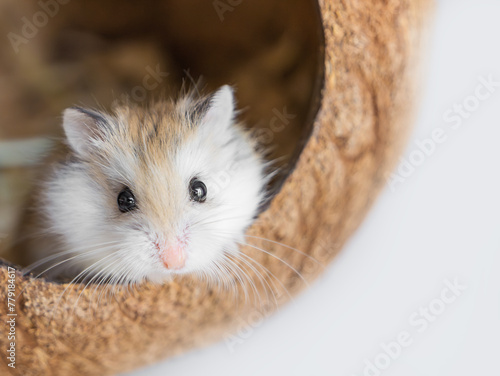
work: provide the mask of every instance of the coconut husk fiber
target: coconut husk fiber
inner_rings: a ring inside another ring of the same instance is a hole
[[[206,18],[217,17],[212,2],[193,0],[178,3],[171,1],[85,1],[85,6],[76,0],[62,8],[26,50],[11,60],[10,46],[3,46],[0,67],[2,81],[11,91],[0,96],[3,139],[29,137],[46,134],[54,127],[47,119],[82,97],[74,93],[89,91],[87,86],[80,84],[75,57],[82,51],[89,57],[92,51],[113,51],[121,35],[140,35],[146,29],[158,37],[151,43],[172,54],[163,55],[139,38],[132,49],[118,48],[127,58],[102,55],[88,62],[83,74],[96,79],[95,89],[106,85],[120,88],[123,82],[114,82],[118,69],[134,73],[149,63],[134,63],[133,57],[139,54],[150,56],[152,65],[161,60],[175,80],[188,65],[193,75],[205,74],[209,85],[215,87],[229,80],[237,83],[239,103],[250,106],[249,121],[265,130],[268,118],[259,126],[259,118],[272,116],[272,109],[288,106],[296,113],[288,131],[273,134],[277,154],[286,156],[282,175],[274,182],[272,200],[248,232],[249,243],[270,252],[266,254],[244,246],[241,251],[265,267],[246,270],[258,291],[245,298],[244,291],[251,291],[250,282],[243,280],[236,291],[223,289],[192,277],[179,278],[162,286],[145,285],[129,290],[117,288],[113,291],[67,285],[16,273],[16,369],[9,368],[5,353],[0,358],[0,375],[109,375],[134,369],[222,339],[257,312],[263,315],[270,314],[302,290],[321,273],[361,222],[395,164],[410,128],[414,96],[415,67],[429,5],[427,0],[281,1],[244,1],[225,14],[225,19],[206,25]],[[6,261],[0,268],[0,311],[3,320],[7,320],[9,268]],[[16,21],[24,14],[32,15],[37,5],[24,4],[22,11],[7,13],[8,2],[1,1],[0,10]],[[55,39],[60,47],[74,30],[79,30],[79,48],[49,48]],[[63,72],[73,78],[60,82],[49,79],[52,66],[65,62]],[[3,352],[10,347],[5,324],[0,335],[0,346]],[[5,34],[20,27],[7,21],[1,23],[0,30]],[[100,40],[88,39],[83,30],[95,30]],[[108,104],[107,92],[96,90],[98,99]],[[109,69],[93,76],[89,66]],[[25,105],[31,112],[19,109],[18,103]],[[264,238],[287,245],[283,246],[258,238]],[[46,70],[36,71],[33,67],[38,64]],[[33,75],[19,74],[22,68]],[[24,128],[7,125],[24,123]],[[189,27],[183,26],[188,17],[191,23]],[[108,21],[115,11],[115,22]],[[23,67],[11,61],[23,61]]]

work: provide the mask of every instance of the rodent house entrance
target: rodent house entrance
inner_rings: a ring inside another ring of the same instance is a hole
[[[139,2],[110,0],[103,2],[90,0],[60,4],[48,23],[26,42],[6,41],[3,51],[4,75],[14,77],[8,79],[9,84],[16,87],[15,94],[3,104],[12,114],[2,124],[9,124],[2,130],[7,138],[25,138],[31,136],[60,135],[61,127],[59,117],[63,109],[78,104],[109,109],[115,101],[126,98],[135,103],[146,104],[150,98],[176,95],[184,80],[188,86],[200,78],[205,91],[212,91],[225,84],[234,84],[241,119],[254,130],[258,140],[266,148],[283,176],[294,166],[291,161],[297,158],[318,108],[323,62],[321,51],[321,25],[317,5],[310,0],[290,1],[147,1]],[[37,13],[45,11],[37,5],[17,4],[6,8],[0,17],[6,34],[14,30],[19,37],[24,37],[22,16],[31,22]],[[275,192],[283,180],[275,179]]]
[[[411,87],[409,80],[425,1],[400,1],[375,5],[366,0],[354,4],[331,1],[204,1],[200,0],[178,1],[55,1],[58,5],[49,12],[36,3],[2,3],[0,29],[22,35],[23,21],[32,22],[37,13],[45,11],[48,22],[19,46],[18,53],[8,39],[1,41],[0,76],[11,95],[0,98],[1,138],[23,138],[57,133],[61,125],[55,120],[63,109],[78,103],[108,107],[123,94],[138,102],[167,90],[178,91],[187,70],[196,80],[202,74],[210,91],[226,83],[235,84],[241,116],[280,161],[281,173],[270,188],[274,197],[248,232],[255,246],[269,250],[269,254],[255,253],[248,246],[241,249],[266,268],[268,284],[277,286],[277,305],[285,302],[319,274],[358,225],[383,182],[383,174],[391,169],[404,138]],[[256,309],[237,300],[231,292],[218,291],[193,278],[178,279],[161,287],[146,285],[136,294],[117,293],[112,299],[104,299],[98,309],[92,306],[92,290],[68,292],[58,301],[66,285],[16,275],[16,289],[24,291],[17,303],[18,357],[22,360],[14,371],[0,361],[0,373],[26,375],[103,375],[126,371],[219,339]],[[8,285],[9,275],[6,264],[0,270],[2,286]],[[7,349],[6,336],[2,336],[0,345]],[[7,292],[0,292],[6,302]]]
[[[31,116],[17,116],[6,130],[9,137],[46,136],[60,135],[62,130],[59,118],[62,109],[78,104],[109,109],[117,102],[124,101],[147,106],[152,98],[177,96],[182,87],[198,86],[202,92],[212,92],[222,85],[231,83],[235,88],[239,117],[252,131],[256,140],[267,152],[277,174],[268,187],[268,198],[263,210],[278,191],[295,164],[312,129],[312,123],[318,109],[322,77],[323,56],[321,47],[322,33],[319,11],[315,2],[305,0],[287,3],[276,1],[255,1],[238,4],[199,1],[177,2],[170,1],[141,3],[112,1],[100,2],[94,1],[59,4],[53,18],[31,43],[16,43],[18,39],[10,39],[11,46],[6,46],[7,55],[13,62],[21,61],[13,83],[21,87],[19,102],[24,108],[19,113]],[[18,250],[24,249],[21,243],[15,254],[6,257],[21,265],[28,264]],[[37,5],[11,10],[26,14],[42,12]],[[17,18],[5,13],[6,23]],[[53,78],[54,82],[46,82],[45,75]]]

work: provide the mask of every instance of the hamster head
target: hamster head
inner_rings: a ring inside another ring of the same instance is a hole
[[[245,231],[255,218],[262,200],[267,180],[263,161],[257,152],[251,139],[234,120],[235,113],[233,92],[230,87],[224,86],[211,96],[199,98],[189,95],[174,101],[158,103],[147,109],[135,108],[128,106],[118,107],[112,115],[74,107],[64,111],[63,127],[72,156],[57,167],[45,187],[44,210],[48,221],[48,230],[60,238],[65,251],[75,252],[77,268],[97,278],[119,283],[140,282],[146,280],[159,283],[173,275],[191,273],[216,277],[226,256],[238,252],[238,242],[243,240]]]

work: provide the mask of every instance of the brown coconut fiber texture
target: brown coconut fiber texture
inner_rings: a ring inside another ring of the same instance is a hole
[[[314,127],[295,168],[269,207],[249,230],[247,235],[271,239],[305,252],[307,256],[268,242],[255,239],[251,243],[272,253],[271,257],[246,246],[241,250],[263,264],[276,278],[267,277],[268,284],[272,287],[281,305],[307,286],[292,268],[296,269],[309,282],[313,281],[324,268],[334,257],[362,220],[393,167],[408,132],[414,91],[413,79],[416,54],[420,48],[421,31],[428,9],[428,2],[416,0],[323,0],[319,2],[325,36],[324,88]],[[91,287],[82,292],[81,286],[69,289],[62,295],[67,286],[16,275],[16,292],[24,291],[16,303],[17,320],[16,333],[16,369],[8,368],[5,351],[9,345],[4,324],[0,338],[0,375],[108,375],[131,370],[219,340],[228,335],[255,310],[265,315],[278,308],[272,294],[265,294],[265,283],[258,284],[258,276],[252,276],[260,290],[261,301],[245,303],[243,288],[236,294],[191,278],[178,279],[163,286],[144,285],[129,292],[125,290],[102,296],[97,307],[97,292]],[[5,320],[7,312],[7,266],[0,267],[0,313]],[[277,258],[286,260],[288,267]]]

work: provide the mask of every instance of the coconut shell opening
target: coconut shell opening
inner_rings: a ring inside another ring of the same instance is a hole
[[[249,245],[240,249],[253,268],[241,264],[248,278],[235,283],[236,291],[225,290],[193,277],[180,278],[161,286],[147,284],[134,291],[116,290],[107,295],[97,287],[70,286],[26,277],[4,265],[0,267],[0,286],[6,286],[15,278],[18,362],[14,370],[0,361],[0,373],[18,375],[107,375],[130,370],[224,338],[255,312],[265,316],[309,285],[324,269],[361,222],[394,165],[408,133],[414,91],[413,78],[428,4],[427,0],[405,0],[377,3],[367,0],[353,2],[293,0],[211,1],[193,0],[180,1],[54,0],[52,10],[42,9],[39,3],[0,3],[0,32],[20,35],[23,39],[4,38],[0,56],[0,142],[59,134],[60,126],[56,119],[64,108],[77,104],[109,106],[124,93],[141,102],[141,97],[179,88],[187,71],[195,80],[203,74],[208,91],[226,83],[234,84],[246,123],[262,133],[263,141],[273,146],[273,158],[281,158],[282,172],[270,188],[273,197],[247,233]],[[1,208],[14,223],[32,168],[12,160],[0,162]],[[271,128],[272,119],[278,117],[286,127]],[[7,336],[0,336],[0,347],[8,348]],[[0,298],[7,302],[8,289],[2,288]],[[1,222],[3,232],[8,232],[10,224]],[[6,315],[7,306],[0,304],[0,314]],[[30,29],[25,20],[41,25]],[[257,291],[251,292],[252,281]]]

